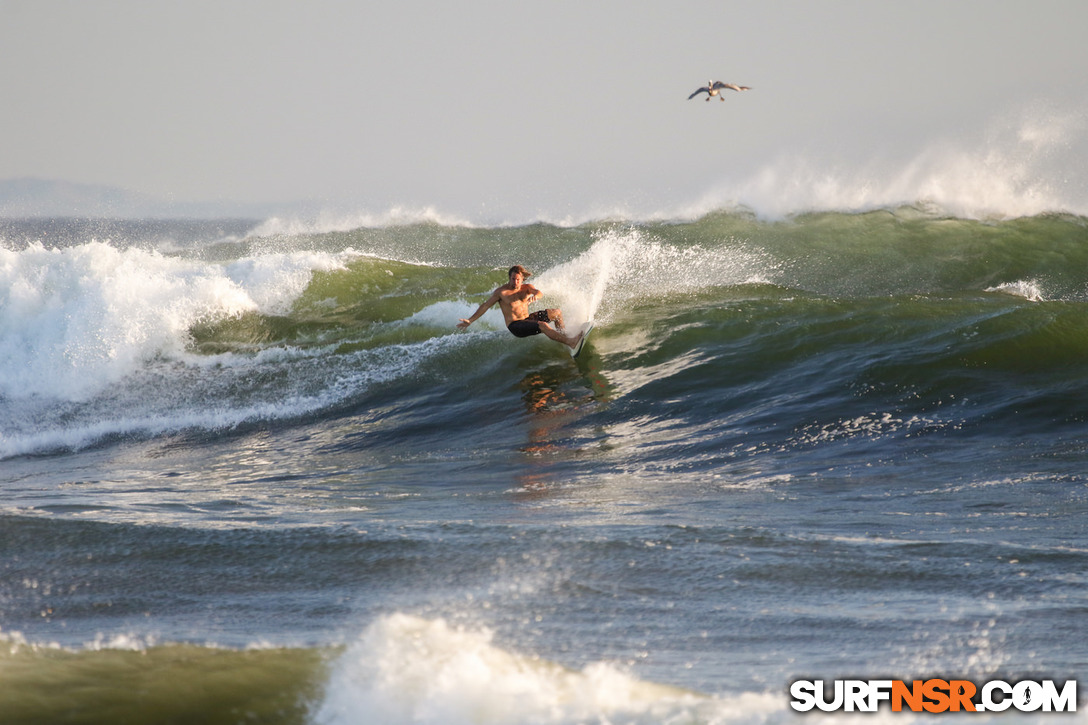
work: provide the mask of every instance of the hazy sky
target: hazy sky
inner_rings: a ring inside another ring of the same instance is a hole
[[[909,159],[934,140],[975,133],[1034,106],[1081,113],[1088,90],[1087,4],[1080,0],[753,1],[598,2],[593,0],[414,2],[239,0],[148,2],[144,0],[0,0],[0,179],[27,176],[114,185],[180,201],[329,201],[378,210],[400,203],[474,214],[583,213],[591,208],[667,206],[694,200],[717,186],[752,177],[783,156],[795,155],[816,166],[849,164],[876,157]],[[706,103],[686,96],[710,78],[750,85],[753,90]]]

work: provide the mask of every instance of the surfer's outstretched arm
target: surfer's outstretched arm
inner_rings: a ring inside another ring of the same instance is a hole
[[[462,318],[456,326],[460,329],[465,329],[486,312],[490,308],[500,301],[500,292],[497,288],[487,300],[481,304],[475,312],[467,319]]]

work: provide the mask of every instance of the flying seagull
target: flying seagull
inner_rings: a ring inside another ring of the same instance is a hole
[[[718,96],[720,100],[724,102],[724,96],[719,95],[722,89],[731,89],[735,91],[743,91],[750,90],[750,87],[716,81],[708,81],[707,85],[698,89],[689,96],[688,101],[700,93],[708,93],[706,101],[710,101],[712,96]]]

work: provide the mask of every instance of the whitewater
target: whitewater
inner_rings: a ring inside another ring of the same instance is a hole
[[[671,210],[602,209],[575,217],[481,221],[424,209],[249,220],[0,219],[0,721],[15,723],[756,723],[929,720],[913,713],[799,715],[790,707],[789,684],[801,679],[1085,679],[1088,657],[1083,632],[1088,563],[1084,521],[1088,510],[1088,209],[1067,144],[1077,119],[1062,116],[950,148],[937,145],[902,164],[846,171],[782,158],[753,177]],[[594,318],[598,327],[577,361],[546,338],[513,339],[494,309],[464,332],[455,328],[501,283],[510,264],[528,266],[547,306],[561,307],[570,325]],[[1081,713],[973,715],[972,722],[1084,722]]]

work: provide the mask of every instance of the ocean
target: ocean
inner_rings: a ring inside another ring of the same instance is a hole
[[[765,215],[744,208],[718,207],[687,218],[605,218],[571,223],[469,224],[428,214],[394,220],[0,220],[0,721],[4,723],[609,724],[928,722],[932,716],[905,712],[797,714],[791,706],[791,682],[818,679],[1088,680],[1088,217],[1067,212],[972,216],[920,203]],[[594,318],[597,326],[578,359],[544,337],[514,339],[494,308],[467,330],[455,329],[499,285],[513,263],[529,267],[548,307],[562,307],[569,327]],[[1087,722],[1079,713],[964,714],[972,722]]]

